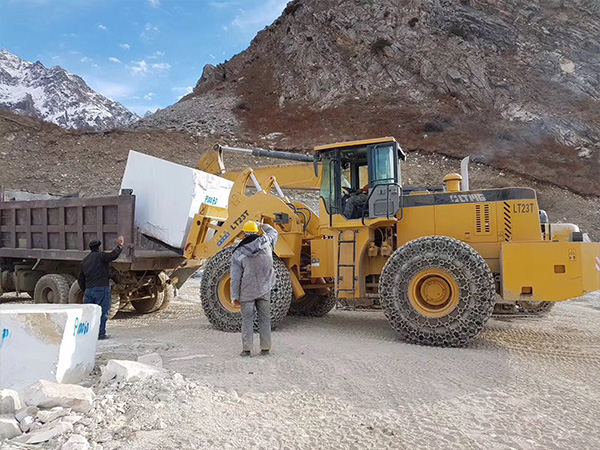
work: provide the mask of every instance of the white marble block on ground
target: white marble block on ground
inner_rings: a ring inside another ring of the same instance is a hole
[[[101,308],[97,305],[86,304],[76,305],[29,304],[31,305],[0,305],[0,388],[21,392],[41,379],[62,383],[74,383],[80,380],[93,369],[101,314]]]
[[[223,207],[227,207],[231,188],[234,184],[228,180],[211,174],[130,150],[120,189],[131,189],[136,197],[135,210],[135,221],[141,232],[157,239],[173,247],[181,248],[185,246],[194,216],[198,212],[202,203]]]

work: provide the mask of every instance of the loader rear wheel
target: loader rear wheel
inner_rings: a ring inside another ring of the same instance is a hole
[[[394,252],[386,263],[380,278],[380,300],[388,321],[404,340],[418,344],[440,346],[463,346],[479,333],[493,312],[495,301],[495,288],[493,276],[484,259],[470,246],[453,238],[438,236],[431,236],[417,239],[406,244]]]
[[[77,280],[75,280],[71,285],[68,295],[68,303],[73,304],[84,304],[84,293],[81,289]],[[109,319],[111,319],[116,315],[119,310],[120,306],[120,295],[117,293],[111,292],[111,304],[109,312]]]
[[[35,303],[47,303],[56,304],[67,303],[69,288],[70,287],[67,280],[64,276],[57,274],[48,274],[41,277],[36,284],[33,297]]]
[[[230,289],[231,274],[230,276],[231,258],[236,246],[231,246],[222,250],[209,259],[204,268],[200,290],[202,307],[207,318],[214,327],[222,331],[237,332],[241,330],[241,306],[231,304]],[[287,315],[292,298],[292,290],[291,279],[287,268],[282,260],[274,255],[273,260],[276,279],[270,297],[271,327],[276,328]],[[255,318],[255,328],[258,326]]]
[[[306,295],[299,300],[291,303],[289,313],[291,315],[300,315],[318,317],[324,316],[335,307],[337,300],[333,291],[330,289],[325,293],[313,290],[309,290]]]
[[[528,314],[535,315],[545,315],[549,313],[551,309],[555,306],[555,302],[537,301],[517,301],[516,304],[521,312]]]

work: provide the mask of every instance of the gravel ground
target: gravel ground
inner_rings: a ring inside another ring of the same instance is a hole
[[[99,369],[88,380],[99,397],[90,419],[74,429],[91,441],[93,449],[167,449],[218,448],[289,449],[304,448],[389,449],[530,449],[599,448],[600,386],[600,292],[557,305],[546,318],[492,319],[477,339],[466,349],[446,349],[417,346],[400,342],[380,311],[333,311],[324,318],[288,317],[274,334],[274,352],[268,356],[239,357],[241,335],[213,330],[204,315],[199,302],[199,279],[191,279],[166,311],[149,315],[121,312],[107,327],[112,339],[98,343],[98,368],[111,359],[134,359],[145,353],[158,352],[171,375],[167,380],[104,386],[98,382]],[[47,448],[58,448],[65,438],[46,444]]]

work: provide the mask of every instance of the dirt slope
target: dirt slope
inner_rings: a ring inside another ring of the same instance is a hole
[[[432,151],[453,156],[471,155],[480,161],[567,187],[579,194],[600,194],[600,3],[587,0],[566,2],[561,0],[518,2],[511,0],[385,0],[374,2],[350,0],[294,0],[275,23],[258,34],[248,49],[218,67],[207,66],[193,93],[183,101],[144,120],[140,126],[180,129],[206,134],[223,124],[222,130],[250,141],[277,132],[271,143],[281,147],[310,147],[318,143],[387,135],[396,136],[406,150]]]

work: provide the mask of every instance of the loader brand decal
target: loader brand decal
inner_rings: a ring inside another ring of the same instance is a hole
[[[514,200],[521,200],[523,204],[532,203],[527,200],[535,201],[536,197],[535,190],[528,188],[504,188],[470,193],[444,193],[432,192],[428,193],[418,192],[418,195],[402,195],[403,208],[427,206],[432,206],[473,203],[492,202]]]
[[[473,194],[453,194],[449,196],[452,203],[462,203],[481,202],[485,202],[486,198],[484,194],[480,193]]]
[[[513,204],[513,213],[518,213],[516,214],[523,213],[532,213],[535,211],[534,207],[534,203],[517,203]]]
[[[596,269],[600,272],[600,257],[596,257],[595,260],[595,265]]]
[[[236,230],[237,229],[239,225],[241,225],[244,221],[249,215],[248,210],[245,210],[234,222],[231,226],[230,224],[230,226],[232,230]]]
[[[217,246],[222,246],[225,241],[230,237],[230,233],[229,232],[225,232],[225,233],[217,243]]]

